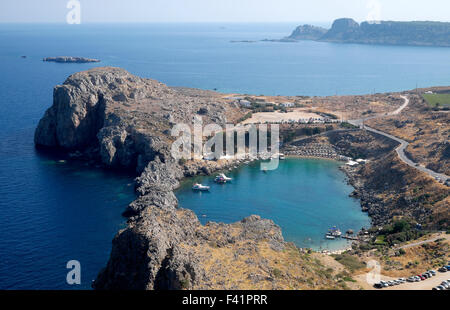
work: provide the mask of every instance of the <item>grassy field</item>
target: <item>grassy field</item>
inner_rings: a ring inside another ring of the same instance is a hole
[[[428,102],[429,105],[433,107],[440,106],[449,106],[450,104],[450,94],[423,94],[424,99]]]

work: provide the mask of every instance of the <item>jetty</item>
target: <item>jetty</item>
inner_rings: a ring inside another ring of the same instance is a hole
[[[359,241],[359,238],[355,236],[351,236],[347,234],[343,236],[340,237],[348,240]]]

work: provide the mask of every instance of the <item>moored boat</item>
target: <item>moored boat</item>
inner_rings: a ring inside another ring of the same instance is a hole
[[[325,236],[326,239],[328,239],[332,240],[336,238],[341,237],[342,234],[340,230],[335,226],[334,226],[330,229],[329,229]]]
[[[327,234],[335,237],[339,237],[343,234],[342,233],[336,226],[334,226],[330,229],[329,230]]]
[[[207,186],[200,184],[196,183],[198,184],[194,184],[192,188],[193,190],[198,191],[209,191],[210,187],[208,186]]]
[[[225,184],[227,182],[222,176],[218,175],[215,179],[214,181],[219,184]]]
[[[233,178],[228,177],[223,173],[219,174],[218,177],[220,177],[224,179],[224,180],[228,182],[233,180],[231,179]]]

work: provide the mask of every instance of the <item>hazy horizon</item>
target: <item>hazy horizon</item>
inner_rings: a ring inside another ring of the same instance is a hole
[[[338,18],[352,18],[359,22],[369,20],[422,21],[437,21],[446,22],[450,21],[450,2],[446,0],[430,0],[426,2],[421,0],[318,0],[313,2],[298,0],[192,0],[188,1],[180,0],[129,0],[125,3],[119,0],[42,0],[38,1],[30,0],[0,1],[0,23],[65,23],[68,14],[71,9],[67,7],[68,3],[76,2],[80,4],[80,11],[81,23],[93,24],[128,23],[307,23],[318,24],[329,23]]]

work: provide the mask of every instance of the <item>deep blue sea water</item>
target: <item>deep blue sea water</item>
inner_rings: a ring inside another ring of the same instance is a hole
[[[282,37],[290,33],[295,24],[160,24],[138,25],[28,25],[0,24],[0,235],[0,289],[56,289],[89,288],[91,281],[107,261],[113,236],[124,223],[121,213],[134,196],[131,184],[133,176],[105,171],[69,161],[60,164],[61,155],[37,153],[33,146],[33,134],[38,121],[52,102],[52,87],[64,81],[69,74],[97,66],[120,66],[139,76],[154,78],[173,86],[186,86],[230,92],[262,94],[309,95],[355,94],[410,89],[418,86],[450,85],[450,49],[444,48],[354,45],[322,43],[308,41],[297,43],[230,43],[231,40],[247,40]],[[82,56],[102,59],[101,64],[59,64],[41,62],[42,57],[60,55]],[[82,267],[82,285],[74,287],[65,284],[67,260],[78,259]],[[284,215],[248,204],[249,210],[234,211],[235,216],[257,213],[282,220]],[[296,238],[295,234],[291,236],[289,227],[283,232],[290,238]],[[217,217],[228,220],[227,215],[216,213]],[[335,174],[337,182],[342,182],[342,176]]]

